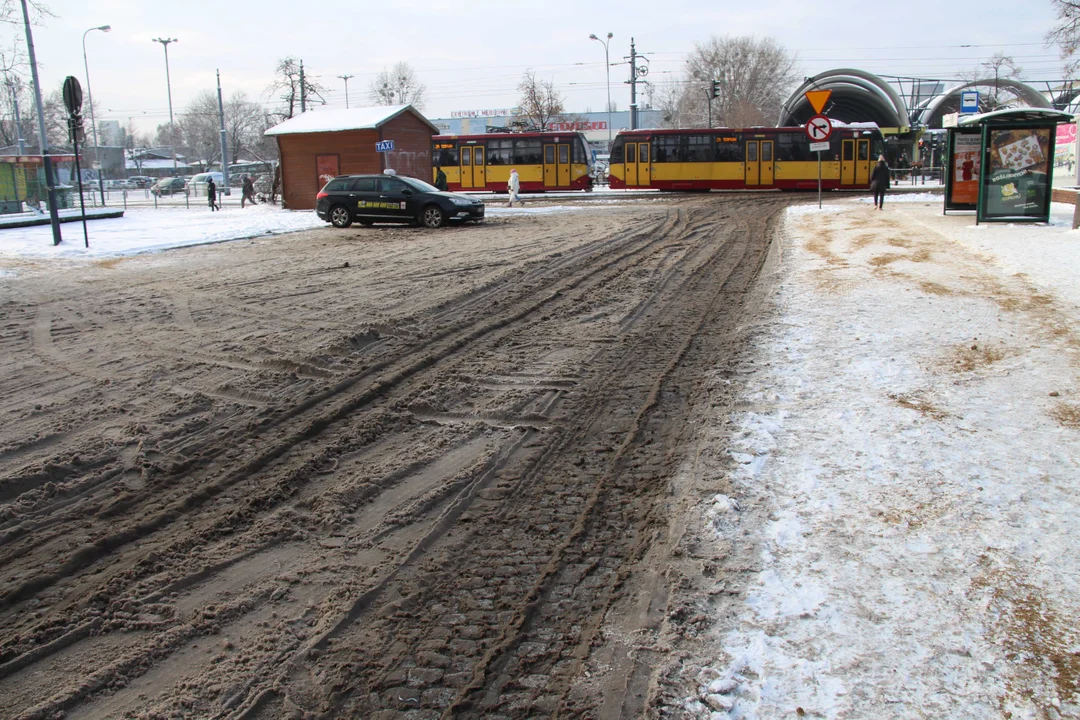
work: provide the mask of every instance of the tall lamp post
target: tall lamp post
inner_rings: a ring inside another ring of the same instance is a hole
[[[108,33],[111,29],[111,25],[104,25],[92,28],[84,32],[82,43],[84,58],[84,66],[86,74],[88,100],[90,105],[91,122],[92,126],[95,149],[95,159],[98,167],[99,185],[103,206],[105,203],[105,199],[103,181],[103,169],[101,165],[100,150],[97,131],[96,121],[94,115],[94,109],[90,84],[86,46],[86,35],[90,32],[96,30]]]
[[[610,152],[612,144],[611,104],[610,91],[610,73],[609,50],[609,42],[613,37],[613,33],[608,32],[605,41],[594,34],[590,34],[589,38],[601,42],[605,49],[605,65],[607,81],[607,111],[609,136],[608,151]]]
[[[170,38],[160,39],[162,38],[155,38],[151,40],[162,44],[165,52],[165,59],[167,79],[167,87],[170,118],[170,135],[174,165],[174,176],[178,175],[176,150],[175,145],[175,128],[173,120],[173,111],[171,99],[171,82],[169,74],[168,54],[167,50],[168,44],[179,41],[178,39]]]
[[[344,80],[345,90],[346,108],[349,109],[348,86],[348,80],[355,76],[346,74],[337,76],[339,78]]]

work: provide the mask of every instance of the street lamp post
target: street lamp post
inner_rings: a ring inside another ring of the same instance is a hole
[[[612,144],[611,102],[610,91],[610,72],[609,49],[609,42],[613,37],[613,33],[608,32],[605,41],[598,37],[594,34],[590,34],[590,39],[596,40],[602,43],[605,49],[605,64],[607,83],[607,111],[609,136],[608,151],[610,152]]]
[[[345,74],[337,76],[337,77],[344,80],[345,90],[346,108],[349,109],[348,86],[348,80],[355,76],[351,75]]]
[[[98,167],[99,185],[103,207],[105,204],[105,200],[103,180],[103,169],[101,163],[99,144],[90,83],[86,47],[86,35],[93,30],[99,30],[103,32],[109,32],[111,28],[110,24],[97,27],[91,28],[84,32],[82,43],[84,58],[84,66],[86,74],[88,99],[90,106],[91,121],[95,148],[95,159]]]
[[[165,59],[167,79],[167,86],[170,120],[170,137],[172,144],[172,150],[174,165],[174,176],[178,175],[176,150],[175,143],[175,128],[173,120],[173,111],[171,99],[171,82],[169,74],[168,51],[167,53],[168,44],[179,41],[178,39],[170,38],[155,38],[151,40],[162,44],[165,52]]]

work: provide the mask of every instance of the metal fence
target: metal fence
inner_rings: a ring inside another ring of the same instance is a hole
[[[170,208],[203,209],[208,208],[208,199],[205,194],[196,195],[187,190],[159,196],[151,192],[149,188],[143,189],[105,189],[103,198],[97,187],[91,188],[84,185],[83,192],[83,200],[87,208],[104,206],[123,209],[132,208]],[[223,190],[218,190],[218,206],[224,209],[241,207],[242,191],[238,188],[232,188],[231,194],[226,195]],[[269,203],[269,198],[264,194],[257,194],[258,200],[257,204]],[[79,200],[77,192],[71,194],[76,207]],[[271,204],[278,205],[281,197]]]

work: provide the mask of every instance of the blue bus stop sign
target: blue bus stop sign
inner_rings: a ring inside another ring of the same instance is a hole
[[[979,93],[977,90],[961,91],[961,103],[960,112],[963,114],[974,114],[979,112]]]

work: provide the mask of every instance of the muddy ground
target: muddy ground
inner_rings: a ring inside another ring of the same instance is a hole
[[[725,479],[678,480],[675,470],[691,453],[726,453],[695,443],[695,409],[731,401],[700,379],[731,361],[779,212],[789,200],[777,195],[712,195],[588,204],[570,212],[491,218],[482,226],[431,231],[390,227],[316,231],[88,264],[26,263],[0,287],[0,716],[7,718],[641,717],[679,714],[687,646],[711,620],[698,583],[714,586],[725,560],[695,555],[692,507]]]

